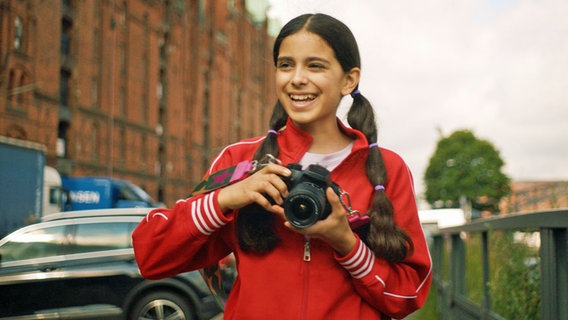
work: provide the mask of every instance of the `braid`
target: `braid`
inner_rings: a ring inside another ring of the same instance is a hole
[[[277,245],[280,240],[274,231],[275,217],[273,214],[267,212],[257,204],[252,204],[241,209],[237,216],[237,234],[239,245],[243,251],[261,254],[269,252]],[[277,135],[269,132],[264,140],[257,150],[254,156],[254,160],[260,160],[267,154],[271,154],[277,158],[279,153],[277,139]],[[281,104],[277,102],[274,108],[270,121],[270,130],[277,131],[285,126],[288,116]]]
[[[393,214],[393,207],[391,202],[384,192],[379,190],[375,192],[371,207],[368,213],[371,221],[369,230],[366,241],[375,254],[391,262],[397,262],[403,260],[409,252],[413,250],[413,244],[411,238],[401,229],[395,224]],[[350,126],[363,132],[368,140],[369,144],[377,142],[377,130],[374,113],[371,105],[367,99],[359,93],[353,96],[353,103],[348,113],[348,122]],[[366,170],[368,178],[373,186],[381,185],[385,185],[387,181],[387,175],[382,154],[377,146],[369,149],[369,153],[366,164]]]
[[[269,133],[261,145],[256,152],[253,159],[258,161],[262,159],[266,154],[271,154],[276,157],[278,157],[278,150],[277,135]],[[279,101],[278,101],[274,107],[273,112],[271,116],[270,123],[270,129],[277,131],[285,126],[288,116],[284,109]]]

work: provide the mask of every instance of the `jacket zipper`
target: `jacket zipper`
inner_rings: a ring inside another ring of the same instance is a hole
[[[310,262],[311,260],[310,243],[309,237],[308,239],[306,236],[304,246],[304,253],[303,260],[306,262]]]
[[[303,286],[302,301],[301,314],[300,319],[307,319],[309,287],[310,266],[311,256],[310,237],[305,237],[303,257],[303,262],[304,260],[303,267],[304,272],[303,275]]]

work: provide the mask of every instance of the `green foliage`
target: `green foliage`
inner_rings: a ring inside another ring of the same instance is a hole
[[[498,203],[510,190],[509,184],[510,180],[502,171],[504,163],[495,147],[488,141],[476,138],[470,130],[461,130],[455,132],[448,137],[441,138],[438,142],[436,151],[431,158],[424,177],[426,188],[425,196],[427,201],[435,208],[455,208],[460,206],[460,201],[462,197],[471,202],[472,208],[481,211],[488,210],[492,212],[498,212]]]
[[[483,261],[482,254],[482,242],[481,233],[467,233],[465,257],[466,258],[465,271],[468,276],[465,277],[466,287],[466,296],[472,301],[480,305],[483,303],[484,288],[483,285],[483,266],[481,262]]]
[[[513,232],[494,232],[490,238],[491,244],[491,262],[490,291],[493,309],[496,313],[507,319],[541,319],[540,282],[540,270],[537,250],[529,247],[521,241],[514,241]]]
[[[530,245],[520,235],[527,235],[531,233],[509,231],[490,231],[488,240],[489,262],[489,295],[492,312],[506,319],[517,319],[524,320],[541,319],[541,303],[540,265],[538,248]],[[484,297],[482,260],[482,242],[480,233],[468,233],[465,240],[466,250],[466,260],[464,274],[466,285],[466,298],[481,307]],[[436,309],[436,300],[446,298],[437,294],[436,283],[433,283],[428,300],[423,308],[408,319],[422,320],[448,319],[447,314],[449,305],[443,305]],[[447,258],[451,253],[451,248],[445,245],[444,252],[443,272],[447,272],[449,262]],[[443,281],[448,285],[450,280],[444,277]]]

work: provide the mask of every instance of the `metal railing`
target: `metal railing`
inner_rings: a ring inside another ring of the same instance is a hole
[[[568,320],[568,209],[499,216],[475,220],[464,225],[441,229],[432,234],[431,252],[434,265],[433,283],[432,290],[436,290],[437,311],[441,319],[461,320],[474,319],[505,319],[505,316],[497,314],[493,305],[491,294],[495,285],[491,283],[493,274],[490,268],[499,266],[494,262],[496,254],[489,251],[496,244],[489,242],[496,238],[495,233],[530,231],[535,232],[540,243],[536,245],[534,262],[535,268],[539,273],[535,286],[540,288],[540,297],[534,293],[540,305],[539,318],[549,320]],[[467,284],[472,282],[466,277],[481,277],[481,283],[477,301],[471,298],[471,292],[468,292]],[[466,261],[466,253],[480,249],[481,253],[473,261]],[[471,240],[474,235],[479,239],[475,248],[471,248]],[[467,270],[478,269],[477,275]],[[526,315],[526,320],[534,317]]]

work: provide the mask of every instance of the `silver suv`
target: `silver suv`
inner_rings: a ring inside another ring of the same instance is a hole
[[[142,278],[135,260],[131,242],[131,233],[149,209],[145,208],[130,208],[67,212],[50,215],[43,222],[27,226],[12,233],[0,241],[0,318],[5,319],[186,319],[196,320],[209,319],[222,312],[200,274],[196,271],[161,280],[147,280]]]

